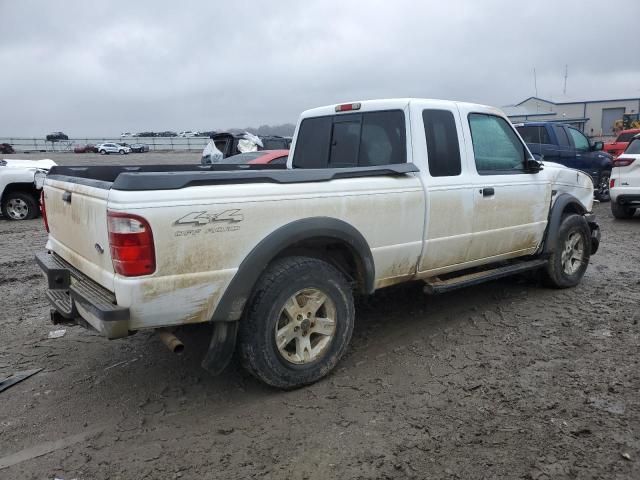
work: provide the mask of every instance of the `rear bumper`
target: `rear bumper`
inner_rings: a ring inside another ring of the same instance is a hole
[[[103,335],[110,339],[120,338],[129,335],[129,327],[130,313],[128,308],[121,307],[116,304],[115,295],[98,284],[54,254],[46,252],[39,252],[35,257],[48,282],[48,289],[46,295],[53,308],[66,318],[72,319],[80,317]]]
[[[635,205],[640,204],[640,194],[618,194],[615,200],[618,204],[625,205]]]
[[[596,221],[595,214],[585,214],[584,216],[589,226],[591,233],[591,253],[592,255],[596,253],[599,247],[600,242],[601,238],[601,234],[599,225]]]

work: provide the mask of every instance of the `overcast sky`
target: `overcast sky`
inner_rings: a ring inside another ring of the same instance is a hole
[[[640,56],[634,51],[640,31],[640,1],[514,0],[363,1],[335,0],[275,1],[54,1],[0,0],[0,136],[39,136],[60,129],[72,137],[116,134],[124,131],[214,129],[295,122],[302,109],[356,99],[408,96],[465,100],[500,106],[515,103],[534,94],[533,67],[537,70],[538,97],[558,99],[562,94],[565,63],[568,67],[567,96],[580,99],[640,97]]]

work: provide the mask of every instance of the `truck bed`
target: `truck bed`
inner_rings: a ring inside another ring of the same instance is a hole
[[[155,165],[133,166],[55,166],[49,171],[48,179],[85,185],[102,189],[112,189],[130,191],[161,190],[172,190],[201,185],[234,184],[239,183],[294,183],[330,181],[336,179],[375,176],[396,176],[420,170],[412,163],[367,167],[310,169],[286,169],[284,165],[248,165],[226,164],[204,165]]]

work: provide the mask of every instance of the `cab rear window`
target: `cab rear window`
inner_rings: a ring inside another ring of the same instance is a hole
[[[344,114],[304,119],[299,129],[293,160],[293,168],[338,168],[398,164],[406,162],[405,114],[400,110]]]

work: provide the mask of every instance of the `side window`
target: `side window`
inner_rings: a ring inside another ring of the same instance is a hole
[[[476,167],[479,174],[520,173],[524,167],[525,151],[524,146],[505,119],[500,117],[486,114],[471,113],[468,118],[471,132]]]
[[[406,146],[404,112],[395,110],[391,111],[372,112],[363,114],[360,144],[358,158],[358,166],[375,166],[406,163]]]
[[[295,148],[293,166],[295,168],[327,168],[333,116],[324,117],[308,118],[303,120],[300,126]]]
[[[564,127],[560,126],[554,126],[554,128],[556,135],[558,139],[558,145],[566,147],[571,146],[568,136]]]
[[[546,127],[540,126],[526,126],[517,127],[517,131],[525,142],[525,143],[538,144],[551,144],[551,142]]]
[[[429,109],[422,112],[423,121],[427,146],[429,172],[432,177],[451,176],[456,176],[461,174],[461,162],[457,132],[454,116],[451,111],[443,110],[435,110]]]
[[[580,132],[573,128],[568,128],[569,132],[573,140],[574,145],[577,150],[582,150],[587,151],[590,147],[588,139]]]

